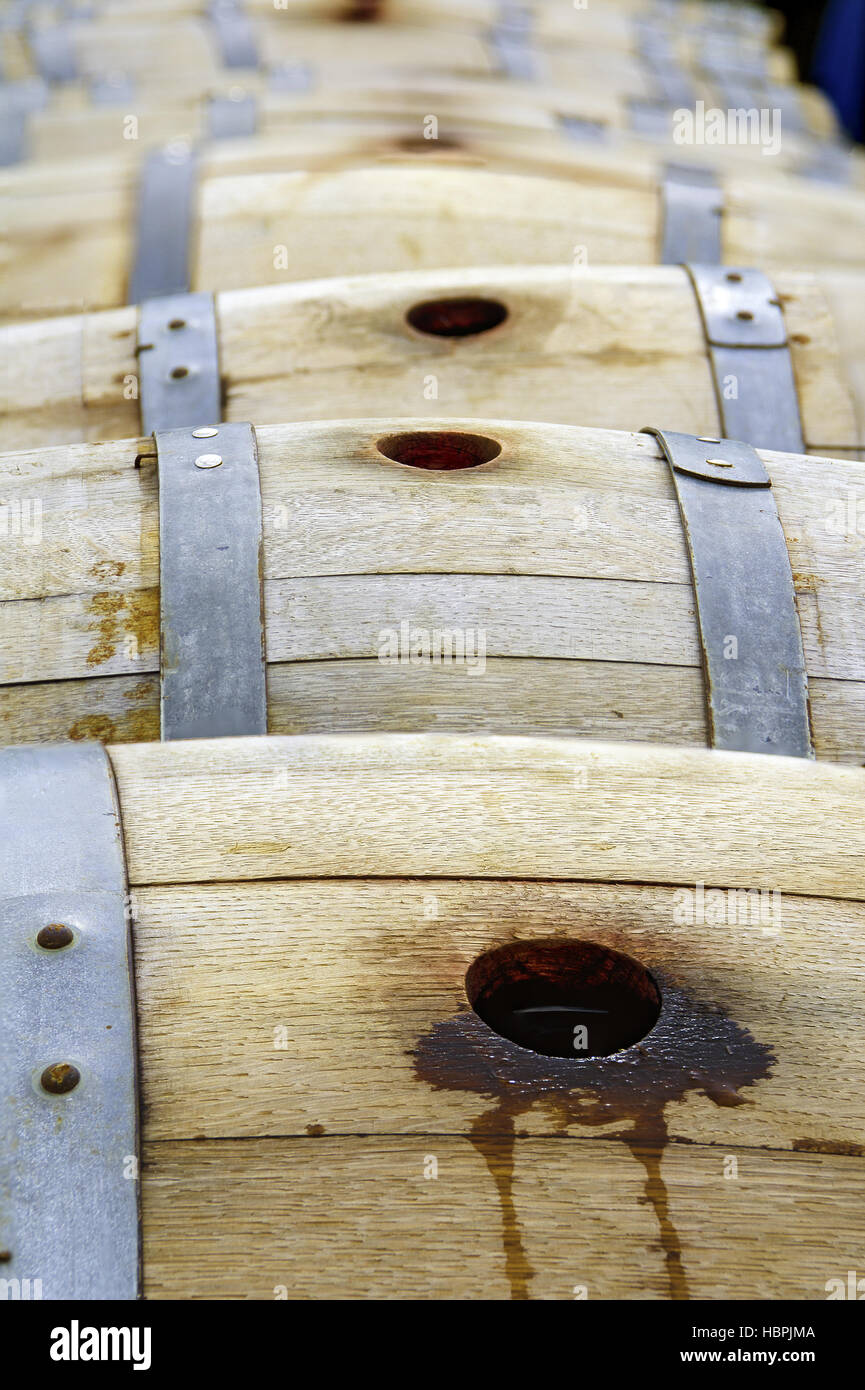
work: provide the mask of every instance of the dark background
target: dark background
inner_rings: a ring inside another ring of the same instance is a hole
[[[865,136],[865,0],[813,0],[810,4],[797,0],[773,0],[765,7],[782,12],[786,22],[785,42],[796,54],[802,80],[818,84],[833,101],[848,135],[861,142]]]
[[[830,7],[829,0],[815,0],[810,4],[804,4],[797,0],[777,0],[776,4],[770,0],[765,0],[764,7],[777,11],[784,15],[786,23],[786,44],[796,52],[802,77],[807,78],[813,63],[819,33],[824,16]]]

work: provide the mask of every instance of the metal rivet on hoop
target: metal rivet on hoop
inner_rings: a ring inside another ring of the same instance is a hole
[[[75,1089],[81,1080],[81,1075],[79,1071],[73,1064],[63,1062],[54,1064],[44,1069],[40,1078],[40,1084],[47,1093],[55,1095],[63,1095]]]
[[[74,938],[74,933],[67,925],[59,923],[50,923],[42,928],[37,934],[36,941],[39,946],[46,950],[55,950],[62,949],[71,944]]]

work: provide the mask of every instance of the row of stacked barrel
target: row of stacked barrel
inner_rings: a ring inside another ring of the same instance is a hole
[[[11,1278],[42,1281],[44,1297],[137,1296],[141,1201],[148,1296],[823,1297],[826,1241],[841,1271],[854,1266],[861,1235],[865,1094],[851,1020],[865,971],[865,636],[865,166],[821,94],[800,84],[771,13],[744,5],[640,0],[510,4],[481,0],[11,3],[0,27],[0,184],[7,212],[0,348],[0,708],[11,924],[4,930],[13,1134],[8,1252]],[[759,968],[751,892],[743,921],[695,906],[705,883],[759,893]],[[41,1175],[65,1163],[89,1198],[60,1217]],[[721,1190],[718,1152],[745,1155],[751,1179]],[[135,940],[139,1038],[130,1011],[128,920]],[[143,1182],[138,1174],[136,1075],[146,1104]]]

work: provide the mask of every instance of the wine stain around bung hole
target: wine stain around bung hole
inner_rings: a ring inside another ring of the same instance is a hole
[[[655,1213],[669,1298],[683,1301],[690,1297],[687,1272],[662,1169],[663,1154],[669,1142],[667,1109],[694,1094],[729,1112],[728,1143],[736,1142],[736,1111],[749,1101],[742,1092],[770,1078],[776,1060],[772,1048],[730,1017],[719,1004],[705,999],[670,973],[669,965],[647,967],[615,947],[628,938],[616,931],[616,944],[559,937],[512,942],[478,956],[465,974],[469,1008],[441,1020],[420,1038],[413,1053],[416,1080],[436,1092],[473,1093],[482,1105],[465,1135],[486,1164],[497,1193],[501,1215],[504,1267],[513,1299],[529,1299],[537,1270],[527,1252],[515,1186],[516,1143],[527,1132],[517,1128],[532,1112],[545,1111],[555,1134],[601,1130],[605,1140],[621,1141],[644,1171],[642,1197]],[[644,1251],[647,1272],[656,1258],[654,1246]],[[588,1160],[603,1162],[600,1149]],[[645,1287],[656,1287],[649,1272]]]
[[[466,990],[474,1011],[495,1032],[524,1048],[548,1056],[576,1058],[606,1056],[630,1046],[644,1038],[657,1021],[661,1006],[660,992],[648,971],[631,957],[585,940],[519,942],[484,953],[471,966],[466,977]]]
[[[378,452],[388,459],[408,466],[435,471],[451,471],[459,469],[477,467],[498,457],[502,447],[497,441],[484,436],[454,431],[416,431],[387,437],[377,441]]]
[[[420,303],[409,309],[406,315],[407,322],[418,331],[428,335],[456,338],[468,337],[487,332],[501,324],[508,316],[508,308],[498,301],[479,297],[460,297],[439,299]]]

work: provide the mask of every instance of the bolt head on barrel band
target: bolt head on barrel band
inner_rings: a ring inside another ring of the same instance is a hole
[[[51,1064],[41,1072],[40,1083],[43,1090],[52,1095],[66,1095],[77,1087],[81,1079],[80,1071],[72,1064],[64,1062]]]
[[[63,743],[20,745],[0,749],[0,786],[7,812],[0,852],[0,970],[3,998],[2,1018],[3,1086],[0,1090],[0,1128],[18,1142],[0,1144],[3,1197],[2,1244],[12,1279],[40,1278],[46,1299],[70,1301],[137,1299],[140,1293],[140,1235],[138,1182],[129,1181],[128,1158],[138,1165],[137,1046],[125,848],[112,763],[101,743],[72,740]]]
[[[36,937],[37,945],[46,950],[56,950],[64,948],[71,944],[74,938],[74,934],[71,928],[67,925],[59,923],[49,923],[40,930]]]

